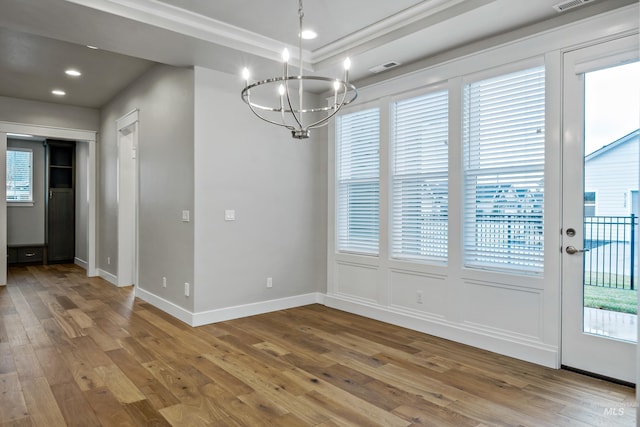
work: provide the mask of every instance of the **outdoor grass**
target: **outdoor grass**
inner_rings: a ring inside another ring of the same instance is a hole
[[[638,300],[637,290],[629,290],[587,285],[584,288],[584,306],[588,307],[613,311],[626,313],[637,314]]]

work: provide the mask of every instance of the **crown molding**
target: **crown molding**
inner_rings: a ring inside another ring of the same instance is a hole
[[[311,63],[318,68],[322,68],[340,60],[347,52],[351,55],[365,52],[374,48],[394,41],[407,35],[427,28],[431,26],[479,8],[496,1],[497,0],[432,0],[420,3],[364,28],[336,41],[323,46],[313,51],[311,57]]]
[[[155,0],[65,0],[66,2],[79,5],[167,30],[268,59],[280,62],[283,48],[288,48],[293,59],[297,59],[297,47],[218,20]],[[310,51],[304,50],[302,56],[308,59],[311,55]]]
[[[288,48],[294,60],[299,59],[297,47],[227,23],[184,9],[155,0],[65,0],[65,1],[124,18],[129,19],[253,55],[275,61],[281,61],[281,53],[284,47]],[[345,55],[365,52],[371,49],[398,39],[412,32],[417,31],[496,1],[494,0],[428,0],[408,8],[313,51],[303,50],[305,61],[305,68],[320,68],[341,61]]]

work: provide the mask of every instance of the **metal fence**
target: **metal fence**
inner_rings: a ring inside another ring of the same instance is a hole
[[[637,285],[638,260],[636,254],[636,247],[638,240],[638,217],[632,214],[631,216],[599,216],[585,217],[584,226],[584,246],[589,251],[585,253],[584,262],[584,284],[588,285],[624,289],[635,289]]]

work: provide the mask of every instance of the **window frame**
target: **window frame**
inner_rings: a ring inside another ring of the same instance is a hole
[[[584,215],[585,217],[589,216],[594,217],[592,216],[597,216],[597,191],[584,191],[584,196],[583,194],[584,202]],[[587,201],[586,198],[587,193],[591,194],[592,192],[593,196],[593,201]],[[593,210],[593,215],[587,215],[587,208],[592,208]]]
[[[7,189],[5,198],[7,206],[34,206],[34,170],[33,172],[34,156],[33,149],[24,147],[16,147],[8,146],[6,152],[7,152],[6,161],[7,162],[6,169],[6,185],[8,186],[10,181],[8,176],[9,172],[9,152],[13,151],[16,152],[25,152],[29,153],[29,200],[19,200],[9,199],[9,192]]]

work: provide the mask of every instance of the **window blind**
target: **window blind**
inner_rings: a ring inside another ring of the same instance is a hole
[[[336,123],[337,204],[337,251],[377,255],[379,246],[379,109],[375,108],[338,116]]]
[[[32,151],[27,149],[7,149],[6,156],[6,200],[13,202],[33,202],[32,191]]]
[[[393,258],[433,261],[447,261],[448,251],[448,91],[439,91],[418,97],[399,101],[394,104],[392,119],[393,128],[392,133],[392,219],[391,254]]]
[[[544,241],[543,243],[545,111],[545,80],[544,67],[536,67],[465,85],[463,106],[464,204],[464,266],[497,270],[506,270],[513,273],[534,274],[543,272]]]

